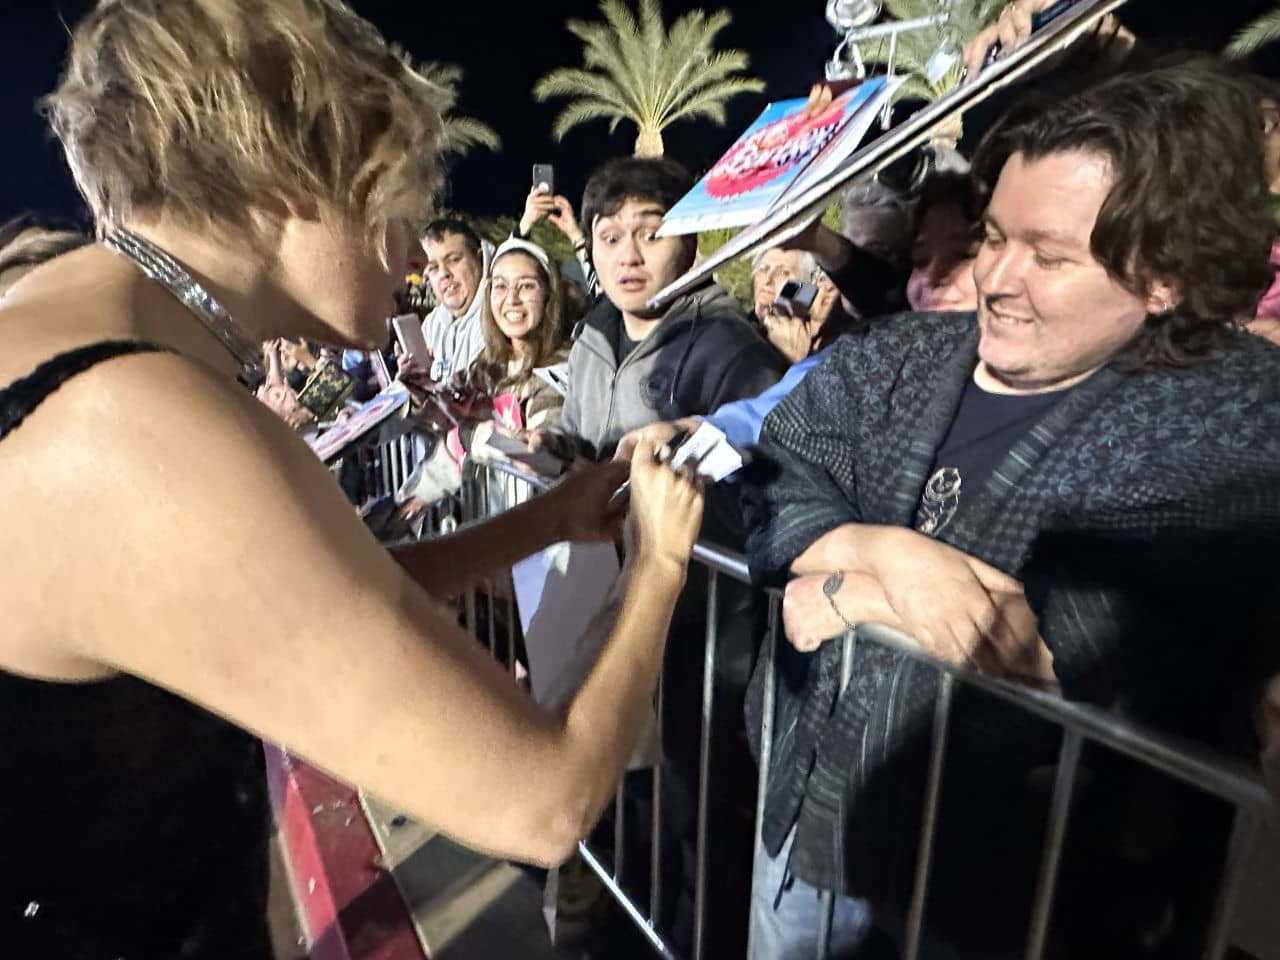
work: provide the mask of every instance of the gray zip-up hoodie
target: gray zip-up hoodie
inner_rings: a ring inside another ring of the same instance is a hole
[[[711,413],[724,403],[757,395],[778,381],[788,368],[788,361],[751,325],[738,301],[716,284],[710,284],[678,299],[660,323],[619,365],[615,358],[622,320],[620,311],[605,298],[587,315],[569,356],[569,389],[558,432],[586,440],[601,457],[611,452],[624,433],[652,423]]]

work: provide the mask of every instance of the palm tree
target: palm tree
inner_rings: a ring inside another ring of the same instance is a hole
[[[659,0],[639,0],[638,17],[620,0],[601,0],[600,7],[605,22],[568,21],[566,27],[584,43],[584,68],[557,68],[539,80],[532,91],[539,102],[555,97],[573,98],[557,117],[551,133],[558,142],[575,126],[594,119],[608,119],[611,134],[624,119],[638,126],[635,154],[655,157],[663,154],[662,130],[678,120],[702,116],[721,126],[725,121],[725,102],[737,94],[763,91],[763,81],[740,74],[749,65],[746,53],[738,50],[714,51],[714,37],[732,21],[726,9],[710,14],[696,9],[677,20],[668,31],[664,24]]]
[[[1262,15],[1241,29],[1232,39],[1224,52],[1228,57],[1241,58],[1248,56],[1262,47],[1280,40],[1280,7]]]
[[[477,119],[452,113],[458,99],[458,90],[463,74],[462,67],[428,60],[416,70],[431,86],[435,93],[435,106],[442,118],[443,124],[442,152],[463,156],[479,145],[493,151],[501,150],[501,139],[493,128]]]

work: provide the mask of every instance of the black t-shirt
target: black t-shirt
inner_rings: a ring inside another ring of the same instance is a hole
[[[624,319],[619,312],[616,318],[616,322],[610,322],[604,329],[605,334],[613,349],[616,365],[620,367],[633,350],[638,346],[641,341],[631,339],[627,333]]]
[[[915,529],[935,537],[952,523],[967,499],[981,490],[1001,459],[1035,423],[1069,391],[1065,390],[1029,395],[1010,395],[990,393],[977,385],[971,377],[966,386],[954,418],[936,454],[916,515]]]

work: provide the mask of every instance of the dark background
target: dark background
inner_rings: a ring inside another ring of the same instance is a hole
[[[567,18],[598,19],[597,0],[513,4],[488,0],[352,0],[352,5],[416,57],[456,63],[465,68],[460,110],[490,123],[504,139],[498,155],[481,149],[453,163],[445,205],[483,215],[519,214],[534,162],[555,163],[558,188],[577,203],[585,177],[601,160],[632,151],[636,128],[625,122],[609,137],[605,120],[575,128],[559,145],[551,142],[548,130],[562,102],[536,104],[529,93],[536,79],[557,66],[580,66],[580,42],[563,28]],[[1,219],[29,209],[72,216],[81,208],[58,149],[35,110],[35,100],[54,86],[66,51],[67,26],[92,6],[91,0],[0,0],[0,115],[3,119]],[[768,82],[765,94],[740,96],[730,103],[728,127],[718,128],[704,120],[682,122],[665,131],[667,153],[697,169],[711,164],[769,100],[805,95],[837,41],[823,17],[824,0],[741,3],[664,0],[667,22],[689,9],[731,7],[735,22],[720,35],[720,45],[745,49],[751,57],[750,72]],[[1120,15],[1141,36],[1206,50],[1218,50],[1234,31],[1277,0],[1131,0]]]

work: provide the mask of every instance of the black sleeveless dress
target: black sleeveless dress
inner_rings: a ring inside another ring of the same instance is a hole
[[[141,680],[125,676],[89,683],[43,682],[0,671],[0,956],[14,960],[268,960],[272,953],[265,921],[269,812],[260,742],[225,721]],[[133,342],[106,342],[64,353],[0,392],[0,441],[66,380],[104,360],[161,348]]]

